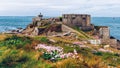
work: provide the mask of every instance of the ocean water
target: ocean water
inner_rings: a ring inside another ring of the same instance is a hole
[[[0,32],[2,32],[15,29],[20,28],[26,28],[26,26],[32,22],[32,18],[35,16],[0,16]],[[113,36],[118,39],[120,39],[120,17],[113,17],[115,18],[111,17],[92,17],[91,22],[92,23],[98,26],[109,26],[110,28],[110,32],[111,36]]]
[[[9,30],[13,30],[19,28],[25,28],[28,24],[32,22],[32,20],[33,16],[0,16],[0,32],[8,31]]]
[[[91,19],[91,23],[92,23],[98,26],[109,26],[110,30],[110,35],[120,40],[120,17],[94,17]]]

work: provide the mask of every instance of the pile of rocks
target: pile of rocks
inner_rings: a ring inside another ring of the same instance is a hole
[[[21,28],[17,28],[16,30],[11,30],[3,32],[3,33],[12,34],[16,34],[23,33],[21,32],[25,29]]]

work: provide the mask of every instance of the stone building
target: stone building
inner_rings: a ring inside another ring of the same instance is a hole
[[[74,27],[79,27],[80,29],[87,30],[95,28],[91,25],[90,20],[91,22],[91,16],[86,14],[63,14],[62,18],[63,16],[63,19],[62,20],[64,24],[68,25],[68,26],[72,27],[76,26]]]
[[[110,39],[110,30],[108,26],[101,26],[99,30],[99,34],[100,38],[105,39]]]
[[[112,45],[110,46],[116,48],[117,46],[117,39],[114,38],[110,36],[110,30],[108,26],[99,26],[99,30],[97,31],[99,31],[99,35],[98,36],[100,37],[102,44],[107,44]]]
[[[32,19],[33,23],[34,26],[35,24],[35,26],[40,24],[37,24],[38,21],[39,23],[42,19],[43,15],[40,13],[38,16]]]
[[[105,45],[109,45],[111,47],[118,49],[120,49],[120,41],[119,41],[115,38],[111,36],[110,35],[110,28],[107,26],[95,26],[94,33],[93,35],[97,35],[100,40],[101,40],[101,44]]]

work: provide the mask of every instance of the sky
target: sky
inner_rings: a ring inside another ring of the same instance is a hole
[[[35,16],[39,14],[40,12],[45,16],[61,16],[63,14],[89,14],[93,16],[94,17],[120,17],[120,0],[0,0],[0,16]]]

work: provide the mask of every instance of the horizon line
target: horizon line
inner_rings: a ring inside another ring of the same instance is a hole
[[[28,15],[8,15],[9,17],[12,16],[10,17],[14,16],[23,17],[28,17],[26,16],[30,17],[34,17],[36,16]],[[120,17],[120,16],[90,16],[93,17]],[[62,17],[60,16],[42,16],[45,17]],[[7,15],[1,15],[0,17],[5,16],[3,17],[7,17]]]

